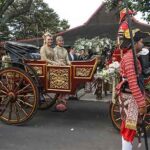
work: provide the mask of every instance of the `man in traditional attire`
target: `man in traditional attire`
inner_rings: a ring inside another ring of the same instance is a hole
[[[49,33],[46,33],[43,35],[44,43],[40,50],[41,60],[44,60],[48,62],[48,64],[53,65],[57,65],[57,64],[54,60],[54,51],[52,47],[53,40],[53,36]]]
[[[128,48],[125,44],[124,48],[122,45],[123,39],[125,32],[125,31],[129,29],[128,25],[128,21],[127,12],[126,8],[125,8],[121,10],[120,13],[119,27],[117,37],[117,43],[116,48],[113,53],[112,56],[111,60],[109,60],[109,63],[115,62],[117,62],[115,61],[120,62],[124,54],[127,52]],[[114,79],[113,77],[112,93],[112,100],[114,103],[115,99],[115,87],[118,81],[117,79],[116,81],[116,76]],[[130,10],[128,11],[130,16],[131,16],[131,20],[133,17],[133,16],[135,13],[135,12]]]
[[[128,23],[127,11],[125,7],[124,9],[120,11],[120,16],[119,27],[117,37],[117,47],[114,51],[112,56],[112,60],[120,62],[122,57],[123,57],[123,56],[127,51],[128,48],[125,47],[123,50],[120,46],[122,44],[124,33],[128,28],[129,30]],[[132,20],[133,16],[135,13],[134,11],[129,10],[129,16],[130,14]]]
[[[64,41],[62,36],[58,36],[57,38],[56,36],[56,47],[54,48],[55,56],[54,54],[54,59],[60,66],[64,66],[69,65],[72,63],[69,61],[68,54],[67,50],[63,47],[64,45]],[[58,111],[62,111],[62,112],[67,110],[67,103],[66,98],[67,100],[67,96],[66,94],[60,93],[58,99],[56,103],[56,110]]]
[[[134,64],[134,59],[131,47],[131,40],[129,34],[129,30],[127,30],[125,34],[124,41],[123,43],[127,43],[126,47],[129,47],[128,51],[123,57],[120,64],[120,74],[122,78],[122,80],[116,87],[120,104],[120,108],[122,121],[121,127],[122,145],[122,150],[132,150],[132,145],[135,135],[136,135],[138,120],[141,116],[145,114],[147,110],[146,105],[145,96],[139,85],[139,81],[137,80],[137,76],[135,70],[135,65],[137,65],[138,69],[138,77],[141,73],[142,69],[141,70],[141,65],[138,59],[137,60],[137,64]],[[144,38],[149,34],[139,31],[135,31],[135,35],[133,32],[133,38],[135,43],[134,47],[137,55],[142,49],[143,45],[143,38]]]

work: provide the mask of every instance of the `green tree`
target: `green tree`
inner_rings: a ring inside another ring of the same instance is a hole
[[[126,0],[130,9],[134,9],[134,10],[142,12],[143,16],[143,18],[149,22],[150,22],[150,0]],[[111,10],[116,8],[117,7],[118,7],[120,11],[121,9],[126,7],[125,2],[125,0],[105,0],[107,4],[108,9]]]
[[[4,33],[5,37],[9,37],[8,36],[10,33],[8,25],[8,21],[12,20],[12,19],[21,14],[23,14],[29,11],[30,9],[31,4],[33,0],[27,0],[23,2],[21,2],[22,5],[20,6],[23,6],[16,9],[14,6],[14,1],[16,0],[0,0],[0,31]],[[14,9],[13,13],[12,10],[10,13],[10,9],[11,10],[14,8]]]
[[[15,37],[18,38],[29,38],[38,36],[42,36],[43,32],[44,32],[48,31],[52,33],[56,33],[60,31],[63,31],[69,28],[68,21],[64,20],[60,20],[58,15],[55,13],[53,9],[49,8],[47,4],[42,1],[44,0],[32,0],[32,2],[29,8],[30,8],[29,10],[24,13],[21,13],[10,19],[4,22],[6,23],[9,28],[10,33]],[[18,7],[21,11],[21,8],[23,8],[23,4],[21,0],[16,0],[13,2],[13,6],[10,6],[8,11],[7,11],[5,16],[7,17],[8,14],[13,14]]]
[[[60,31],[64,31],[68,29],[70,26],[69,24],[68,26],[68,21],[64,19],[62,21],[61,20],[59,24],[60,28],[59,26],[60,30]]]
[[[6,23],[10,20],[20,15],[24,14],[30,10],[30,7],[33,1],[34,0],[28,0],[24,1],[18,0],[0,0],[0,20],[1,24],[5,24]],[[17,2],[17,6],[16,4]]]
[[[0,18],[2,18],[2,16],[8,8],[14,1],[15,0],[0,0]]]

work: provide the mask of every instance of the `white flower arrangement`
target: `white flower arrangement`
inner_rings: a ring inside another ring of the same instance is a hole
[[[91,39],[81,38],[75,41],[74,46],[76,50],[80,50],[81,48],[86,50],[87,49],[92,49],[93,51],[94,52],[98,52],[96,53],[101,54],[101,53],[104,48],[112,49],[115,44],[115,41],[110,40],[112,39],[107,38],[103,38],[99,39],[101,38],[97,36],[98,37],[95,37]]]
[[[117,61],[112,62],[110,65],[109,63],[109,68],[119,69],[120,65],[121,64]]]
[[[110,76],[115,76],[116,72],[118,75],[120,64],[118,61],[116,61],[114,62],[110,64],[109,63],[108,71]]]

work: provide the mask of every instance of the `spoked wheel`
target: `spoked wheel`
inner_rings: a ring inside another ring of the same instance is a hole
[[[115,104],[113,103],[110,104],[110,115],[113,126],[118,130],[120,130],[121,124],[121,118],[119,106],[119,102],[117,100]]]
[[[43,93],[41,96],[42,100],[43,99],[40,103],[39,105],[39,109],[44,110],[49,108],[53,106],[56,102],[58,95],[59,94],[51,93]]]
[[[14,67],[10,68],[4,69],[0,71],[0,102],[1,106],[0,117],[1,120],[8,124],[11,124],[18,125],[23,123],[30,119],[33,115],[37,108],[39,97],[38,90],[33,81],[31,77],[24,71],[20,69]]]
[[[118,101],[117,100],[115,104],[111,103],[110,108],[110,114],[113,126],[118,130],[120,130],[121,124],[121,117],[119,107]],[[148,102],[147,105],[147,114],[145,116],[145,125],[147,130],[150,130],[150,102]]]
[[[146,129],[150,131],[150,99],[147,99],[147,114],[145,116],[145,123]]]

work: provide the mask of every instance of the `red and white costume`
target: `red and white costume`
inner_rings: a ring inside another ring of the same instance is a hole
[[[141,108],[145,106],[146,104],[145,100],[144,95],[141,91],[138,85],[137,78],[135,71],[134,62],[132,51],[133,50],[128,50],[128,52],[124,55],[120,64],[120,73],[122,78],[126,80],[123,80],[118,84],[116,88],[118,93],[119,93],[119,99],[121,106],[122,123],[121,128],[121,133],[123,140],[123,142],[130,142],[127,144],[131,144],[136,134],[137,123],[138,119],[138,108]],[[131,93],[125,93],[121,91],[122,86],[127,80],[129,87]],[[141,66],[139,61],[137,61],[137,64],[138,68],[140,74],[141,72]]]

